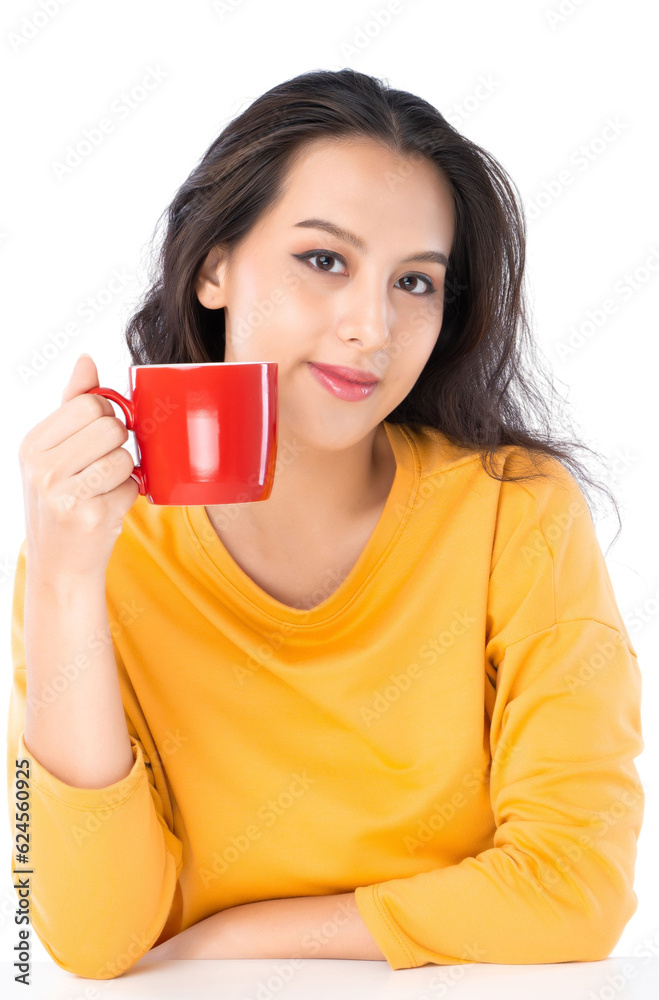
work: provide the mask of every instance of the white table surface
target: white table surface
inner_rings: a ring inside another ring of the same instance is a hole
[[[114,980],[94,980],[73,976],[52,962],[32,962],[29,988],[14,982],[15,970],[10,962],[3,962],[0,995],[55,1000],[97,1000],[104,997],[131,998],[153,997],[162,998],[233,1000],[337,1000],[400,998],[406,1000],[521,1000],[656,1000],[659,996],[659,958],[619,957],[592,963],[568,963],[541,965],[512,965],[474,964],[451,966],[429,965],[415,969],[391,970],[386,962],[306,959],[176,961],[139,963]]]

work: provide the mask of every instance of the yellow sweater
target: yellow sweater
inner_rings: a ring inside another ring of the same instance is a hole
[[[23,739],[26,687],[23,629],[25,540],[21,547],[14,583],[12,655],[14,666],[8,729],[9,826],[15,838],[14,785],[17,758],[30,761],[31,924],[50,955],[65,970],[94,979],[117,976],[155,945],[219,910],[255,900],[354,892],[359,911],[392,969],[470,962],[525,964],[596,960],[607,958],[638,905],[632,882],[645,797],[633,759],[641,752],[641,672],[614,595],[585,498],[571,474],[554,459],[542,459],[551,477],[504,485],[487,476],[475,452],[454,447],[435,429],[419,432],[384,422],[398,464],[395,479],[380,520],[354,568],[333,593],[331,580],[312,611],[290,608],[265,593],[241,570],[218,539],[203,507],[160,507],[140,496],[127,514],[107,568],[107,603],[135,766],[125,778],[102,790],[72,787],[52,775],[27,751]],[[519,448],[498,451],[507,473],[529,469]],[[84,659],[62,667],[62,685],[84,666]]]

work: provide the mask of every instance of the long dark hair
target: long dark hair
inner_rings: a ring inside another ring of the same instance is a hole
[[[451,184],[455,216],[455,235],[446,276],[443,320],[436,344],[413,389],[387,417],[387,422],[439,429],[452,443],[477,449],[487,474],[501,481],[516,481],[551,474],[551,463],[537,461],[549,455],[569,468],[585,494],[589,485],[605,492],[612,501],[621,527],[615,496],[574,457],[574,449],[594,450],[577,440],[558,440],[551,429],[561,422],[551,410],[558,394],[544,369],[528,323],[524,286],[526,224],[518,189],[494,156],[459,133],[430,102],[350,68],[303,73],[268,90],[220,132],[158,220],[168,218],[150,287],[139,310],[129,321],[125,336],[133,364],[167,364],[224,361],[225,344],[224,309],[205,309],[196,296],[195,281],[207,253],[216,245],[230,257],[267,208],[277,201],[294,160],[315,140],[371,138],[404,157],[424,157],[435,164]],[[535,469],[519,475],[505,474],[495,458],[498,447],[521,445]]]

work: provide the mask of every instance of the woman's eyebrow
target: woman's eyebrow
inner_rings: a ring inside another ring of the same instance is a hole
[[[364,253],[369,251],[365,241],[351,232],[327,220],[312,218],[298,222],[294,226],[321,229],[349,244]],[[448,257],[443,252],[429,250],[419,252],[406,257],[400,262],[433,262],[448,267]]]

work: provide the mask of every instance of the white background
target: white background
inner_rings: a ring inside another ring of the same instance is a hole
[[[205,0],[107,0],[62,2],[29,0],[5,3],[0,13],[3,155],[0,217],[2,466],[3,482],[0,533],[1,710],[5,729],[11,671],[9,630],[12,583],[17,553],[25,533],[17,448],[26,431],[60,405],[61,393],[80,351],[93,355],[103,384],[127,392],[128,353],[123,340],[125,326],[145,287],[146,253],[157,219],[222,127],[269,87],[304,71],[352,66],[429,100],[468,137],[494,154],[515,180],[528,212],[528,282],[533,328],[581,439],[602,454],[606,465],[590,467],[613,487],[622,507],[623,533],[606,558],[616,595],[643,672],[645,751],[636,761],[648,799],[637,864],[638,909],[612,955],[632,955],[646,937],[659,954],[656,846],[659,837],[655,774],[659,760],[656,659],[659,642],[659,551],[657,525],[657,275],[659,271],[659,228],[657,214],[656,62],[647,0],[581,0],[473,0],[459,3],[403,0],[384,27],[374,17],[389,1],[334,0],[325,5],[302,0],[236,0],[216,5]],[[0,875],[0,955],[9,962],[15,937],[8,826]],[[115,122],[111,133],[62,178],[56,177],[55,164],[107,115]],[[595,523],[603,550],[607,549],[618,524],[611,518]],[[121,292],[104,295],[114,271],[125,275]],[[140,91],[141,80],[154,71],[163,78],[152,90]],[[122,114],[115,110],[132,91],[135,107]],[[98,303],[92,319],[82,314],[89,295]],[[48,957],[33,933],[34,960]],[[78,332],[67,339],[61,333],[72,322]],[[618,124],[615,136],[605,127],[609,119]]]

